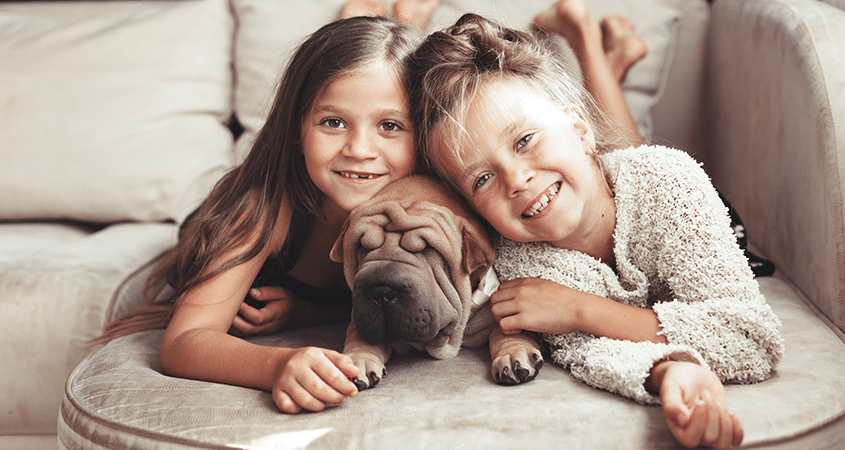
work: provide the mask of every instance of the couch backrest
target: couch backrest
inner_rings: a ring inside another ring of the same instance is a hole
[[[825,3],[811,0],[718,0],[712,6],[709,36],[709,72],[711,99],[709,126],[711,141],[705,164],[716,184],[738,209],[749,230],[749,239],[775,262],[781,274],[792,280],[816,306],[841,329],[845,330],[845,157],[845,70],[845,11]]]

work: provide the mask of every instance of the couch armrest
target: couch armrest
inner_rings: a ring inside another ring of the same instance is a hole
[[[777,264],[780,273],[794,282],[817,307],[841,329],[845,329],[845,217],[843,213],[845,178],[845,56],[841,46],[845,39],[845,11],[821,2],[810,0],[716,0],[712,5],[708,36],[708,70],[710,101],[708,119],[710,133],[707,154],[700,155],[715,184],[735,204],[747,227],[749,239]]]

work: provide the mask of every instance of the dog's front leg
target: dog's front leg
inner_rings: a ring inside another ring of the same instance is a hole
[[[491,371],[494,379],[497,383],[505,385],[513,385],[523,383],[534,379],[539,372],[544,362],[538,338],[534,333],[523,332],[513,335],[505,335],[498,326],[495,326],[490,336],[489,342],[492,361]]]
[[[348,327],[343,353],[351,358],[360,371],[358,377],[352,380],[360,391],[369,388],[374,387],[386,374],[385,364],[389,358],[391,353],[391,347],[385,344],[377,345],[367,343],[359,334],[356,328],[353,320]]]

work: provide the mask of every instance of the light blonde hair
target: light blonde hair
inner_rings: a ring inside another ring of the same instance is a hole
[[[460,160],[462,143],[466,135],[464,128],[469,108],[486,86],[493,82],[509,78],[521,81],[562,108],[573,107],[578,109],[592,128],[596,139],[596,153],[600,155],[625,145],[625,136],[618,132],[579,81],[574,79],[548,41],[525,32],[505,27],[475,14],[465,14],[451,27],[428,36],[410,58],[408,85],[412,118],[417,128],[417,147],[423,160],[422,166],[451,185],[443,169],[450,158]],[[596,159],[601,168],[601,157]]]

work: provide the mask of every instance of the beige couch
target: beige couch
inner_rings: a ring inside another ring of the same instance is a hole
[[[291,2],[271,0],[186,0],[167,2],[0,2],[0,337],[0,448],[225,448],[508,448],[676,448],[658,410],[578,383],[562,368],[547,364],[536,380],[519,387],[500,387],[491,380],[486,352],[465,350],[454,360],[436,361],[417,353],[391,359],[385,381],[346,404],[318,414],[288,416],[278,412],[266,392],[162,376],[157,355],[159,332],[138,333],[91,352],[84,346],[109,320],[143,302],[140,287],[158,255],[174,243],[177,224],[198,203],[223,170],[239,160],[262,121],[284,58],[303,35],[336,16],[342,0]],[[756,385],[728,387],[729,401],[745,425],[747,445],[756,448],[839,448],[845,437],[845,342],[845,52],[845,5],[843,0],[676,0],[589,0],[595,16],[617,11],[631,18],[650,47],[649,56],[633,68],[623,88],[641,130],[655,141],[680,147],[695,155],[743,216],[752,245],[778,265],[776,276],[760,279],[761,289],[782,321],[787,354],[773,379]],[[430,28],[439,28],[469,10],[522,27],[548,1],[443,0]],[[268,345],[342,345],[343,325],[313,328],[255,340]]]

